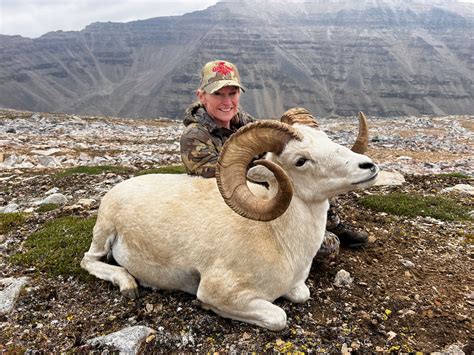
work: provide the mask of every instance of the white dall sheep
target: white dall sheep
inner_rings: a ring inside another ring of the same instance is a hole
[[[366,188],[374,183],[378,169],[369,158],[333,142],[321,131],[299,122],[281,122],[268,120],[250,124],[242,128],[225,143],[218,163],[216,180],[184,175],[146,175],[132,178],[115,186],[102,199],[90,249],[84,256],[81,266],[97,277],[117,284],[122,293],[131,297],[137,297],[137,283],[155,288],[181,290],[196,295],[205,309],[210,309],[222,316],[254,324],[273,330],[282,330],[287,323],[285,311],[271,303],[280,296],[297,303],[306,301],[311,295],[305,284],[313,259],[323,240],[329,197],[358,188]],[[269,152],[248,171],[254,179],[267,181],[269,188],[246,181],[246,171],[254,156],[265,152]],[[118,266],[101,261],[110,251]],[[360,135],[358,142],[365,139]]]

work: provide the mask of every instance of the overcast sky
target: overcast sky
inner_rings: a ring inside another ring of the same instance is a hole
[[[141,19],[146,19],[161,16],[173,16],[204,9],[218,2],[218,0],[128,0],[0,0],[0,34],[11,35],[21,35],[25,37],[35,38],[50,31],[63,30],[81,30],[88,24],[99,21],[104,22],[110,21],[117,22],[126,22]],[[460,0],[467,2],[474,3],[474,0]]]
[[[204,9],[218,2],[217,0],[101,0],[0,0],[0,34],[9,35],[21,35],[25,37],[35,38],[50,31],[63,30],[81,30],[88,24],[98,21],[105,22],[109,21],[118,22],[126,22],[141,19],[146,19],[161,16],[173,16]]]

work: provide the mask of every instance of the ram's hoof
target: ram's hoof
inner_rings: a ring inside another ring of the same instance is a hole
[[[126,297],[132,299],[137,299],[139,296],[138,287],[134,287],[136,288],[133,288],[121,290],[121,294]]]

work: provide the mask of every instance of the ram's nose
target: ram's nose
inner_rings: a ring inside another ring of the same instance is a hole
[[[374,176],[378,175],[379,169],[379,167],[375,164],[371,162],[363,162],[365,163],[360,163],[359,166],[360,169],[369,170],[372,176]]]
[[[364,169],[369,169],[371,172],[375,172],[377,168],[376,165],[371,162],[364,162],[359,164],[359,168]]]

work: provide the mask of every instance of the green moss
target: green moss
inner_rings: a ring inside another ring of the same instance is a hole
[[[403,216],[413,217],[418,216],[430,217],[442,220],[466,220],[471,219],[466,212],[469,208],[450,198],[430,196],[423,196],[414,194],[392,193],[385,195],[373,195],[365,196],[360,199],[360,203],[364,206],[373,210]]]
[[[80,267],[80,262],[84,254],[89,248],[92,238],[92,230],[97,217],[83,218],[67,216],[50,221],[45,224],[43,228],[29,236],[24,245],[24,251],[11,256],[10,260],[12,263],[35,267],[39,272],[44,272],[53,276],[61,275],[70,276],[77,276],[83,279],[89,278],[88,273]]]
[[[436,176],[444,178],[455,178],[466,179],[470,179],[471,177],[467,175],[460,173],[443,173],[445,174],[440,174],[436,175]]]
[[[59,177],[63,177],[70,176],[76,174],[98,175],[105,172],[111,172],[119,174],[122,173],[126,173],[130,171],[130,169],[125,167],[117,166],[112,166],[105,165],[101,166],[80,166],[74,167],[58,173],[54,176]]]
[[[182,165],[175,165],[173,166],[165,166],[153,169],[143,170],[138,172],[136,175],[155,174],[181,174],[186,173],[185,167]]]
[[[0,214],[0,233],[2,234],[7,233],[19,227],[25,223],[27,218],[27,214],[18,212],[14,212],[16,213],[8,213]]]
[[[42,213],[54,210],[58,208],[59,206],[58,204],[50,203],[48,204],[44,204],[40,206],[40,207],[36,209],[37,212]]]

